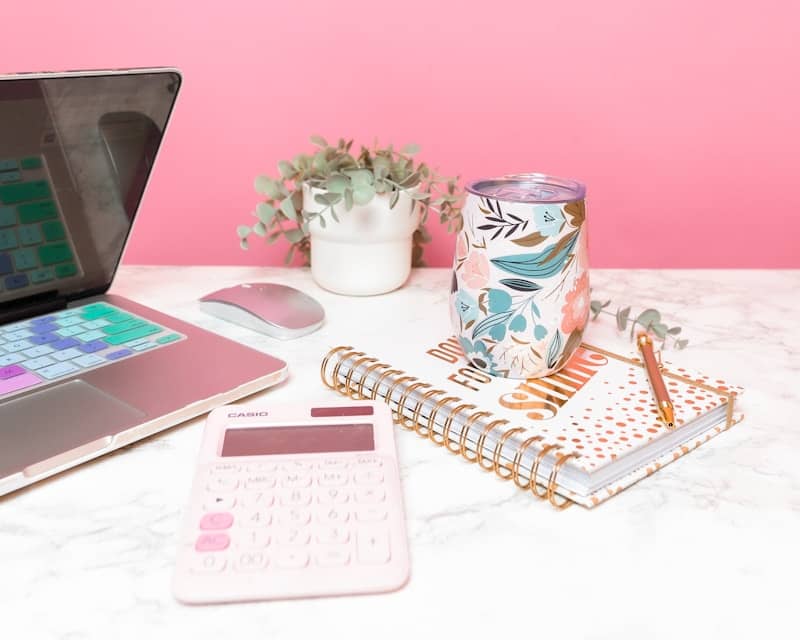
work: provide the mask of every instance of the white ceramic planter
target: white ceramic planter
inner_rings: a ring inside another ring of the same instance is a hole
[[[324,215],[326,227],[316,219],[309,224],[311,239],[311,269],[313,278],[321,287],[339,294],[362,296],[386,293],[403,285],[409,277],[411,266],[412,237],[419,224],[419,212],[414,200],[402,191],[395,207],[389,208],[389,195],[377,195],[366,205],[353,207],[350,211],[345,211],[343,204],[336,205],[335,209],[339,222],[335,221],[329,211]],[[323,206],[314,201],[313,195],[322,191],[305,187],[304,192],[304,210],[314,212],[321,210]]]

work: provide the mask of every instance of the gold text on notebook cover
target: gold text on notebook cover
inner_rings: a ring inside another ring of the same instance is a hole
[[[556,373],[544,378],[532,378],[522,381],[513,391],[500,395],[499,402],[503,407],[514,410],[525,411],[527,418],[535,420],[549,419],[557,415],[559,409],[567,403],[595,374],[602,367],[608,363],[606,356],[581,346],[576,351],[565,367]],[[476,384],[490,384],[493,377],[467,364],[449,376],[448,380],[474,391],[478,391]],[[452,337],[426,352],[428,354],[454,364],[463,358],[463,352],[456,339]]]

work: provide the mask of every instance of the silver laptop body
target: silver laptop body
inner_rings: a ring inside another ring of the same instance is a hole
[[[107,293],[120,261],[182,81],[176,69],[135,70],[29,74],[0,76],[0,496],[284,380],[288,369],[284,362],[124,298]]]

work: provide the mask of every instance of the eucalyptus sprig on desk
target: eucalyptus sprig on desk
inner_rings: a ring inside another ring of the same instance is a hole
[[[643,330],[653,334],[662,340],[662,349],[667,346],[667,340],[671,340],[674,348],[678,350],[684,349],[688,344],[688,339],[681,339],[677,337],[683,329],[679,326],[670,327],[662,321],[661,313],[657,310],[652,308],[645,309],[634,318],[631,317],[631,307],[619,308],[615,312],[605,310],[611,304],[610,300],[606,301],[592,300],[590,304],[592,320],[596,320],[600,314],[615,316],[617,328],[621,333],[630,327],[630,340],[634,339],[635,330],[637,325]]]

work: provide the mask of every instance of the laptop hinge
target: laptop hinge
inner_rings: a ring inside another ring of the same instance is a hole
[[[22,299],[18,299],[0,304],[0,324],[4,324],[60,310],[66,308],[67,304],[67,298],[61,295],[56,291],[51,291],[38,294]]]

